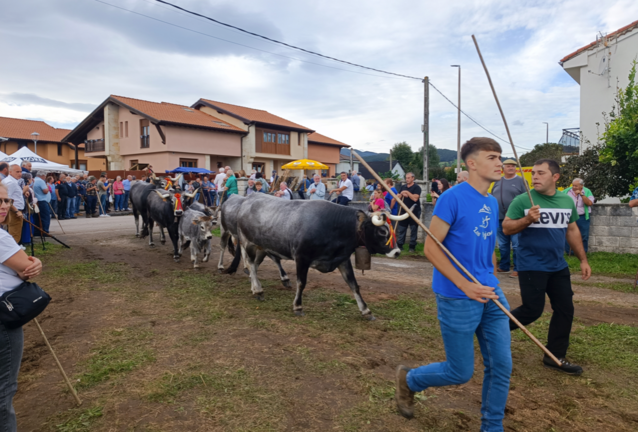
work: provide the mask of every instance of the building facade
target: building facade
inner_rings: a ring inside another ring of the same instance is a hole
[[[308,159],[314,160],[322,163],[328,166],[329,170],[324,170],[324,173],[329,177],[335,177],[340,160],[340,152],[342,148],[349,147],[348,145],[313,131],[308,137]]]
[[[600,34],[595,41],[564,57],[560,62],[565,71],[580,85],[580,131],[582,135],[581,152],[588,143],[595,144],[600,134],[604,132],[604,113],[609,113],[614,105],[618,87],[625,88],[628,83],[628,77],[632,64],[638,52],[638,20],[608,35]]]

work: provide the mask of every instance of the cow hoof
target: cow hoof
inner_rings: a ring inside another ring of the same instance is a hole
[[[244,272],[246,275],[250,275],[250,271],[248,269],[244,268]]]
[[[290,289],[291,287],[290,281],[288,280],[284,280],[283,279],[282,284],[285,288]]]
[[[160,241],[161,245],[165,245],[167,243],[164,241]]]
[[[263,293],[258,293],[260,294],[254,294],[253,296],[256,300],[261,301],[265,301],[265,298]]]
[[[180,257],[178,256],[174,256],[173,258],[176,263],[180,261]]]
[[[363,316],[364,318],[365,319],[369,321],[375,321],[376,319],[372,314],[368,314]]]
[[[152,243],[148,245],[150,246],[149,247],[153,248],[156,246],[154,245],[156,244]]]
[[[294,314],[297,316],[301,317],[305,316],[305,313],[303,311],[299,310],[298,311],[294,311]]]
[[[224,271],[224,267],[218,267],[218,271],[219,273],[223,273]]]
[[[208,256],[204,257],[202,261],[204,262],[208,262],[208,257],[206,257]]]
[[[136,237],[139,238],[140,236],[139,232],[138,234],[137,232]]]

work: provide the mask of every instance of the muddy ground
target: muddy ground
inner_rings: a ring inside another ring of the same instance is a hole
[[[445,359],[430,285],[432,268],[424,259],[373,259],[373,270],[356,273],[363,295],[378,320],[369,322],[362,319],[339,273],[323,274],[311,270],[304,298],[305,317],[292,315],[293,291],[282,288],[276,269],[268,259],[259,271],[267,298],[263,303],[252,298],[246,275],[221,275],[216,271],[218,250],[200,270],[192,270],[187,258],[175,264],[168,245],[152,249],[131,234],[106,234],[88,242],[87,236],[68,236],[72,249],[56,249],[43,256],[45,271],[38,281],[55,299],[39,319],[84,402],[78,409],[62,381],[53,360],[32,323],[25,327],[25,348],[16,403],[20,431],[287,431],[310,430],[377,431],[440,431],[479,430],[482,366],[477,348],[475,375],[466,385],[428,390],[419,395],[415,419],[409,422],[396,414],[392,399],[394,370],[397,364],[412,366]],[[582,377],[567,377],[541,367],[542,353],[518,331],[513,334],[514,371],[505,422],[506,431],[638,431],[637,358],[638,294],[575,285],[576,320],[570,358],[582,364],[586,371]],[[520,304],[516,281],[503,274],[501,285],[512,308]],[[530,328],[544,341],[549,314]],[[283,264],[294,282],[294,263]]]

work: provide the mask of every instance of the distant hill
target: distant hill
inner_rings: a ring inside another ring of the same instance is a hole
[[[366,151],[360,151],[355,149],[359,155],[361,155],[365,161],[370,162],[386,161],[389,157],[389,153],[378,153]],[[437,149],[438,154],[441,162],[450,162],[456,160],[456,151],[452,150],[444,149]],[[340,153],[349,157],[350,155],[350,150],[346,148],[342,148]]]
[[[451,162],[457,159],[457,153],[455,150],[443,149],[437,149],[437,152],[439,156],[440,162]]]

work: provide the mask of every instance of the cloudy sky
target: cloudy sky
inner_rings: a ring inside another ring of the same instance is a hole
[[[110,94],[190,105],[201,97],[267,110],[363,150],[386,152],[395,142],[406,141],[416,150],[422,144],[423,84],[418,80],[393,77],[326,60],[247,35],[189,15],[152,0],[4,0],[0,6],[0,116],[43,120],[57,127],[72,128]],[[496,135],[507,137],[471,39],[476,34],[496,86],[516,144],[524,149],[545,141],[545,122],[549,122],[550,141],[558,141],[562,129],[579,126],[579,86],[559,67],[559,59],[595,39],[597,31],[611,32],[638,19],[638,2],[632,0],[498,1],[381,1],[375,0],[271,1],[172,0],[180,6],[269,37],[355,63],[417,77],[428,76],[433,84],[455,102],[457,97],[457,71],[449,65],[462,64],[462,109]],[[430,88],[430,142],[440,148],[456,149],[456,110],[446,100]],[[462,140],[488,134],[466,118],[462,118]]]

